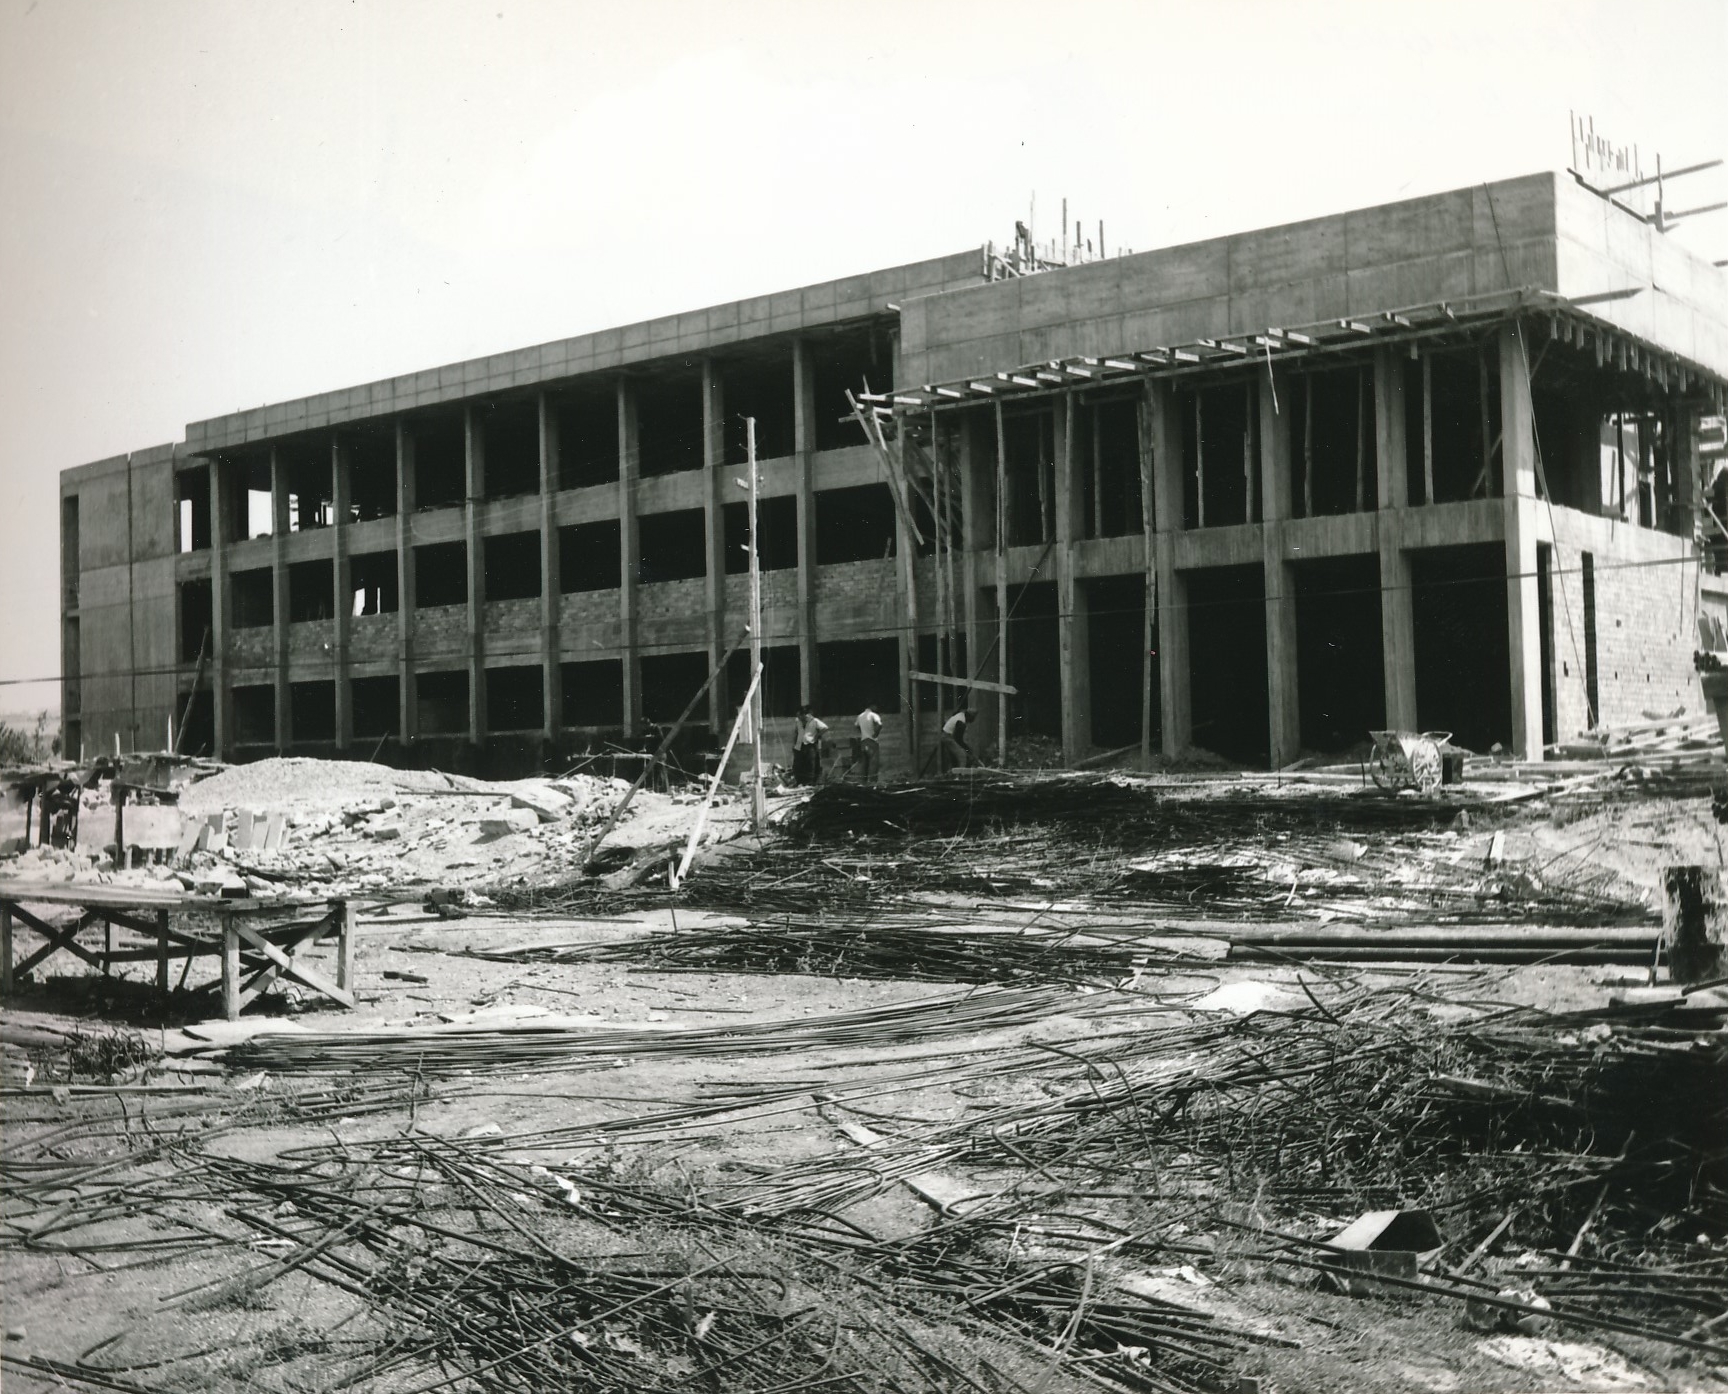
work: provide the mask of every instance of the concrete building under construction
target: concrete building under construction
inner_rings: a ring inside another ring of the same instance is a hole
[[[236,760],[277,752],[508,765],[639,738],[645,724],[673,721],[718,670],[695,714],[710,738],[722,738],[748,681],[744,418],[756,422],[766,715],[781,723],[805,700],[835,725],[874,701],[890,770],[925,767],[941,715],[973,693],[980,751],[1059,750],[1067,764],[1125,745],[1175,756],[1196,747],[1261,767],[1359,744],[1370,729],[1450,730],[1461,745],[1529,754],[1595,726],[1700,704],[1692,664],[1698,623],[1728,602],[1699,549],[1709,502],[1698,431],[1728,392],[1728,274],[1566,176],[1544,174],[1150,252],[1106,257],[988,248],[741,301],[189,424],[184,441],[65,470],[61,485],[65,739],[70,753],[178,744]]]

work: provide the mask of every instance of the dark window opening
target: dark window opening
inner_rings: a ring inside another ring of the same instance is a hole
[[[469,680],[466,671],[456,670],[418,673],[415,678],[416,712],[416,726],[421,735],[465,735],[469,729]]]
[[[521,532],[483,538],[484,594],[487,599],[499,601],[538,598],[542,592],[540,534],[536,532]]]
[[[179,615],[180,657],[182,662],[197,662],[202,654],[206,655],[213,623],[212,583],[208,578],[179,583]]]
[[[398,502],[396,438],[393,431],[361,431],[347,438],[350,470],[350,504],[353,517],[359,521],[368,521],[396,515]]]
[[[288,568],[288,606],[290,623],[332,619],[334,610],[334,563],[329,560],[292,563]]]
[[[1140,410],[1134,399],[1119,399],[1076,410],[1072,415],[1078,431],[1075,459],[1082,473],[1084,535],[1094,538],[1137,534],[1143,530]]]
[[[232,625],[235,629],[270,627],[275,623],[272,571],[269,567],[231,572],[230,577],[230,593],[232,601]]]
[[[1006,528],[1009,545],[1038,545],[1055,537],[1056,515],[1056,439],[1054,410],[1046,409],[1005,416],[1003,423]]]
[[[665,724],[675,721],[697,693],[707,683],[710,673],[708,655],[702,651],[646,656],[641,661],[643,715],[648,722]],[[692,718],[700,718],[699,708]]]
[[[496,732],[516,732],[541,730],[544,722],[544,672],[540,665],[516,665],[485,669],[487,729]]]
[[[794,454],[795,438],[793,363],[789,350],[770,359],[726,364],[723,369],[721,400],[725,411],[724,460],[727,465],[744,464],[748,458],[746,417],[755,419],[755,448],[758,461]]]
[[[357,617],[396,612],[400,605],[398,559],[394,551],[355,554],[350,559],[350,583],[352,590],[352,615]]]
[[[965,636],[962,632],[954,634],[919,633],[916,646],[916,671],[943,677],[971,677],[967,662]],[[923,712],[958,710],[963,706],[968,694],[966,687],[927,681],[915,677],[912,684],[918,711]]]
[[[886,484],[872,484],[839,489],[822,490],[815,493],[815,559],[818,564],[826,564],[878,560],[895,555],[897,531],[894,501]]]
[[[232,688],[232,708],[234,720],[234,737],[236,745],[274,745],[276,741],[275,714],[275,689],[273,685],[245,685]]]
[[[616,589],[621,580],[620,521],[614,518],[559,528],[560,568],[560,588],[565,593]]]
[[[638,581],[643,584],[703,577],[706,573],[705,517],[701,508],[641,515],[638,520],[639,553],[638,564]]]
[[[701,374],[685,373],[640,381],[636,387],[637,442],[641,476],[647,477],[703,468],[704,462],[702,384]]]
[[[465,422],[458,412],[418,418],[412,426],[416,510],[422,510],[461,505],[466,499],[467,485]]]
[[[220,458],[222,505],[226,516],[221,522],[224,541],[231,542],[272,535],[274,528],[270,460],[265,452]]]
[[[1189,529],[1243,524],[1257,517],[1258,435],[1258,396],[1255,381],[1247,379],[1237,383],[1175,394],[1182,441],[1184,527]]]
[[[178,551],[184,553],[209,549],[212,541],[209,476],[206,467],[179,471],[175,473],[177,541]]]
[[[1497,742],[1510,747],[1512,735],[1505,551],[1499,543],[1421,549],[1410,553],[1418,724],[1424,730],[1451,731],[1456,745],[1485,754]]]
[[[414,547],[415,582],[415,606],[419,608],[466,604],[468,594],[466,544],[460,541],[422,545]]]
[[[1596,591],[1593,554],[1585,551],[1581,556],[1582,620],[1584,634],[1584,654],[1588,728],[1594,730],[1600,723],[1599,671],[1598,664]]]
[[[616,388],[609,384],[603,388],[572,390],[553,399],[557,445],[557,488],[568,489],[615,482],[619,475],[619,414]]]
[[[335,684],[332,680],[290,683],[290,715],[292,740],[296,744],[319,742],[333,742],[336,737]]]
[[[1185,590],[1190,631],[1190,687],[1194,745],[1229,759],[1263,768],[1270,759],[1269,707],[1263,570],[1261,566],[1204,568],[1183,573],[1178,584]]]
[[[1007,656],[1008,683],[1019,690],[1009,698],[1009,744],[1032,735],[1060,741],[1062,734],[1062,716],[1057,595],[1055,582],[1036,582],[1008,588],[1010,615],[1008,623]]]
[[[795,569],[798,563],[797,503],[794,495],[757,499],[757,547],[759,568],[763,571]],[[727,503],[723,507],[725,573],[730,574],[747,574],[749,569],[748,503]]]
[[[796,645],[766,646],[762,649],[763,674],[761,685],[764,716],[770,718],[795,716],[800,702],[801,683],[799,650]],[[735,709],[741,705],[749,686],[752,671],[748,647],[741,647],[730,655],[726,664],[726,679],[729,697]]]
[[[1365,745],[1369,731],[1385,727],[1385,694],[1379,564],[1375,556],[1350,556],[1293,563],[1288,572],[1293,576],[1296,603],[1298,700],[1301,747],[1311,751],[1342,752]]]
[[[888,638],[824,642],[818,645],[819,710],[829,714],[857,713],[868,703],[883,715],[901,712],[900,649],[899,640]]]
[[[540,442],[538,406],[534,399],[488,404],[478,412],[482,438],[485,494],[487,498],[502,498],[538,493],[540,486]]]
[[[568,727],[618,727],[623,725],[623,666],[621,660],[608,659],[563,663],[561,667],[562,706],[561,723]]]
[[[867,328],[842,332],[812,343],[809,356],[814,404],[814,449],[825,450],[866,445],[867,439],[852,414],[846,395],[848,390],[855,396],[867,387],[874,392],[886,392],[893,388],[892,357],[885,339]]]
[[[1428,502],[1449,502],[1501,495],[1500,409],[1497,358],[1484,345],[1424,352],[1418,361],[1405,360],[1406,434],[1410,497]]]
[[[1094,745],[1115,749],[1141,740],[1143,695],[1150,694],[1153,750],[1161,745],[1160,683],[1154,636],[1150,686],[1146,682],[1146,585],[1144,575],[1102,577],[1084,583],[1089,612],[1088,628],[1092,737]]]
[[[1537,549],[1537,577],[1540,711],[1542,727],[1542,739],[1545,746],[1558,740],[1555,680],[1554,622],[1553,611],[1553,547],[1549,544],[1539,543]]]
[[[399,678],[395,675],[353,678],[350,684],[353,730],[356,738],[379,740],[397,732],[400,705]]]
[[[176,709],[184,723],[178,734],[178,751],[184,755],[210,755],[214,753],[214,697],[209,685],[200,685],[194,692],[180,692]],[[69,737],[69,746],[76,755],[76,746]]]
[[[78,606],[79,577],[81,568],[80,549],[80,505],[78,496],[74,494],[61,498],[61,568],[63,587],[66,593],[67,608],[75,610]]]
[[[328,438],[313,439],[279,447],[278,464],[282,474],[288,529],[290,533],[331,526],[335,522],[333,466]]]
[[[1336,515],[1378,508],[1378,495],[1374,399],[1371,369],[1364,367],[1336,371],[1305,373],[1292,378],[1287,392],[1290,429],[1292,512],[1294,516]]]

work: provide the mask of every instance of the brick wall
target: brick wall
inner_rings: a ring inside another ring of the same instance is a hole
[[[638,588],[639,612],[643,627],[642,642],[660,645],[685,643],[694,646],[705,645],[707,638],[706,582],[700,578],[647,584]]]
[[[395,661],[399,653],[399,615],[394,613],[353,618],[351,622],[349,645],[350,662],[354,664]]]
[[[864,562],[829,564],[816,568],[814,591],[817,635],[827,639],[848,638],[898,629],[904,605],[898,593],[897,562],[888,559]]]
[[[234,629],[229,633],[227,648],[228,663],[242,667],[274,666],[276,660],[275,633],[271,626]]]
[[[414,642],[417,659],[433,655],[452,655],[462,653],[467,647],[466,624],[466,605],[450,605],[415,609],[413,623]]]
[[[288,648],[290,655],[297,658],[318,659],[332,659],[334,652],[334,620],[313,620],[291,623],[288,628]]]
[[[795,570],[777,570],[761,574],[761,592],[764,636],[768,642],[796,640],[798,627],[797,574]],[[728,576],[726,583],[726,608],[730,624],[735,616],[740,625],[748,619],[750,601],[748,576]]]
[[[483,630],[489,639],[494,636],[535,634],[539,631],[542,621],[542,602],[538,598],[486,602],[483,607],[482,620]]]

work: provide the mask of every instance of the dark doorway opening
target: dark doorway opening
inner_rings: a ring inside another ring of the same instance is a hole
[[[623,664],[618,658],[563,663],[560,668],[562,697],[561,724],[570,727],[620,727],[623,723]]]
[[[274,746],[276,741],[275,718],[275,688],[271,685],[236,686],[232,691],[232,704],[235,744],[239,746]]]
[[[296,745],[333,742],[336,738],[335,681],[293,682],[290,686],[290,717],[292,738]]]
[[[469,728],[469,679],[465,670],[421,672],[415,676],[416,727],[420,735],[465,735]]]
[[[399,717],[399,678],[395,675],[353,678],[350,683],[353,729],[356,737],[380,740],[396,731]]]
[[[1239,524],[1254,521],[1258,467],[1257,388],[1252,378],[1240,382],[1193,392],[1177,392],[1176,403],[1182,441],[1184,527],[1189,529]]]
[[[1548,544],[1537,544],[1538,585],[1539,645],[1541,674],[1540,687],[1542,738],[1545,745],[1554,743],[1558,739],[1556,701],[1552,567],[1553,547]]]
[[[1145,577],[1138,575],[1097,578],[1083,583],[1090,609],[1088,624],[1092,736],[1095,744],[1112,749],[1140,741],[1145,668]],[[1150,691],[1152,702],[1152,739],[1155,750],[1161,740],[1158,664],[1154,658]]]
[[[1057,592],[1055,582],[1036,582],[1009,587],[1008,656],[1008,682],[1019,691],[1009,699],[1009,743],[1034,735],[1059,740],[1062,734],[1062,715]]]
[[[197,663],[201,653],[208,654],[208,642],[213,621],[212,586],[209,578],[180,583],[179,587],[180,605],[180,658],[182,662]]]
[[[649,723],[673,723],[707,681],[710,673],[708,654],[697,651],[649,656],[641,660],[644,717]],[[702,715],[700,705],[691,718],[699,721]]]
[[[1368,554],[1298,562],[1288,568],[1294,579],[1297,625],[1297,663],[1300,742],[1304,750],[1340,753],[1367,742],[1368,732],[1386,725],[1379,558]]]
[[[485,711],[488,729],[493,732],[519,732],[541,730],[544,716],[543,697],[543,668],[538,665],[515,665],[506,667],[486,668],[485,673],[487,705]]]
[[[235,572],[230,573],[230,594],[232,605],[231,625],[236,629],[270,627],[274,622],[273,574],[270,567]]]
[[[1199,569],[1184,573],[1190,641],[1190,695],[1194,745],[1243,764],[1266,766],[1270,757],[1269,711],[1263,567],[1256,565]]]
[[[1421,549],[1410,554],[1414,624],[1418,722],[1423,729],[1451,731],[1457,744],[1484,753],[1497,742],[1509,746],[1512,739],[1505,553],[1500,543]]]
[[[183,726],[179,733],[179,753],[186,755],[208,755],[214,753],[214,704],[211,688],[202,685],[191,693],[188,704],[188,693],[180,693],[178,708],[182,715]]]
[[[1593,553],[1583,552],[1581,556],[1581,578],[1587,711],[1588,728],[1594,730],[1600,723],[1599,674],[1598,661],[1596,595]]]

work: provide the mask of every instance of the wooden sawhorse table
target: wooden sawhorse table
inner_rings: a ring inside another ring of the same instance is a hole
[[[194,895],[165,888],[0,879],[0,995],[10,996],[15,976],[22,976],[58,950],[65,950],[107,974],[115,962],[155,959],[157,990],[168,999],[170,960],[220,955],[223,1014],[230,1020],[278,978],[291,979],[347,1007],[354,1008],[353,916],[346,900],[234,899]],[[298,955],[333,934],[337,943],[337,962],[334,982]],[[15,920],[42,934],[48,941],[14,966],[13,931]],[[83,913],[68,925],[54,926],[23,907],[25,903],[75,906]],[[212,916],[220,926],[219,937],[173,927],[173,914]],[[155,946],[115,950],[111,940],[115,925],[155,938]],[[76,934],[96,921],[104,926],[104,946],[99,952],[77,942]],[[306,918],[312,908],[322,913]]]

